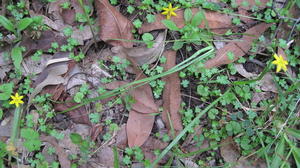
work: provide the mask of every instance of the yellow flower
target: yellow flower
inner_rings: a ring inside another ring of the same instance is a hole
[[[287,71],[287,66],[285,65],[288,65],[288,61],[286,61],[280,54],[279,56],[276,54],[274,54],[274,56],[275,60],[271,63],[277,65],[277,66],[276,72],[278,72],[282,69],[285,71]]]
[[[24,102],[23,103],[22,98],[25,96],[19,96],[19,95],[17,92],[14,97],[13,94],[11,97],[12,101],[10,101],[10,104],[15,104],[16,107],[19,107],[19,104],[23,104]]]
[[[173,8],[171,3],[170,2],[168,8],[163,8],[164,12],[160,13],[167,16],[167,19],[170,19],[172,15],[173,16],[177,16],[178,15],[174,12],[177,8],[178,10],[178,7]]]

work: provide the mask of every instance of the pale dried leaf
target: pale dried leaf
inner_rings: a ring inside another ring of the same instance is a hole
[[[170,132],[172,127],[173,127],[176,134],[178,134],[183,128],[180,114],[179,112],[181,103],[180,80],[177,72],[162,78],[166,82],[163,94],[163,107],[162,118]],[[176,51],[172,51],[171,50],[164,52],[164,55],[167,59],[167,63],[163,66],[166,71],[172,68],[176,65]]]
[[[223,14],[216,12],[207,10],[203,10],[205,14],[206,19],[208,23],[208,28],[209,26],[210,30],[216,33],[225,33],[227,30],[232,28],[233,26],[231,22],[231,17],[225,14]],[[167,29],[161,21],[166,19],[166,17],[165,16],[161,14],[157,14],[156,17],[156,21],[153,23],[144,23],[140,29],[139,28],[139,33],[143,33],[159,29]],[[184,15],[184,10],[178,10],[177,12],[176,10],[177,16],[175,17],[171,17],[171,20],[178,26],[176,27],[182,28],[185,26]],[[192,8],[193,15],[194,14],[195,14],[200,10],[197,8]],[[201,24],[198,26],[201,28],[205,28],[205,21],[203,20]]]
[[[49,67],[48,72],[48,74],[46,78],[40,83],[36,86],[34,90],[29,97],[28,104],[27,108],[28,107],[31,105],[32,101],[32,100],[37,94],[41,92],[44,87],[50,85],[57,85],[63,83],[64,83],[65,80],[61,75],[66,73],[68,70],[68,65],[66,64],[60,64],[60,65]]]
[[[114,47],[112,48],[112,52],[116,54],[118,56],[122,58],[124,58],[128,57],[134,60],[138,65],[149,64],[150,64],[156,61],[157,59],[162,53],[164,51],[165,43],[166,32],[161,32],[163,33],[159,33],[159,34],[155,40],[155,42],[152,48],[148,48],[145,46],[129,48],[121,47]]]
[[[133,47],[133,43],[129,41],[111,40],[112,39],[117,39],[134,40],[134,38],[132,32],[133,27],[132,23],[117,10],[107,1],[109,0],[96,0],[96,7],[99,19],[100,33],[99,31],[100,39],[114,46],[121,46],[129,48]]]
[[[231,42],[226,45],[222,48],[218,50],[215,57],[209,60],[205,63],[205,67],[208,68],[218,67],[218,66],[231,63],[238,59],[238,58],[243,56],[248,52],[251,47],[252,41],[257,38],[266,30],[271,26],[271,24],[261,23],[246,31],[244,36],[240,39],[242,41],[237,41]],[[231,51],[234,55],[234,59],[232,60],[229,59],[227,53]]]

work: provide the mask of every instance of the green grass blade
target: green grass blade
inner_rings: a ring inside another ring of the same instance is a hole
[[[119,164],[119,157],[118,152],[116,146],[113,147],[114,162],[114,168],[119,168],[120,167]]]

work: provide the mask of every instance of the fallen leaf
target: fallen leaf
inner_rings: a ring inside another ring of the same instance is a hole
[[[71,25],[73,25],[75,21],[75,13],[76,15],[75,9],[62,9],[61,14],[62,20],[63,18],[64,23]]]
[[[118,56],[122,58],[126,58],[128,57],[134,60],[138,65],[149,64],[150,64],[156,61],[157,59],[162,53],[164,49],[165,45],[166,32],[161,32],[163,33],[159,33],[159,34],[155,40],[155,42],[152,48],[148,48],[145,46],[129,48],[121,47],[122,46],[114,47],[112,48],[112,52],[116,54]]]
[[[100,39],[114,46],[121,46],[129,48],[133,47],[133,43],[129,41],[111,40],[112,39],[117,39],[134,40],[134,38],[132,32],[133,26],[131,22],[125,17],[106,0],[96,0],[96,7],[99,19],[100,33],[99,31]]]
[[[154,101],[151,88],[148,84],[144,85],[136,88],[130,92],[130,93],[136,101],[132,106],[130,112],[129,111],[129,116],[126,127],[129,147],[139,146],[143,145],[149,136],[153,127],[154,122],[155,118],[154,114],[158,112],[158,108]],[[135,69],[137,77],[136,81],[137,80],[144,78],[145,78],[145,75],[140,75],[141,73],[139,70]]]
[[[176,136],[183,128],[180,114],[179,112],[181,104],[180,80],[177,72],[162,78],[166,82],[163,94],[163,107],[162,118],[170,132],[173,126]],[[176,51],[172,51],[170,50],[163,53],[167,60],[167,61],[163,68],[167,71],[172,68],[176,65]]]
[[[150,134],[153,126],[154,120],[155,117],[153,115],[140,113],[133,110],[132,109],[129,113],[129,117],[127,123],[127,130],[128,142],[128,146],[131,147],[137,146],[138,147],[144,144],[145,140],[146,141]]]
[[[58,159],[60,164],[62,168],[69,168],[71,167],[71,163],[69,159],[68,160],[68,155],[66,154],[64,149],[58,145],[58,144],[55,138],[54,137],[46,136],[41,136],[41,141],[44,141],[50,143],[55,149],[57,156],[58,154]]]
[[[204,10],[206,21],[207,19],[208,26],[210,30],[216,33],[225,33],[227,30],[232,28],[233,26],[231,22],[231,17],[225,14],[222,14],[217,12],[206,10]],[[140,29],[139,28],[139,33],[143,33],[159,29],[167,29],[161,21],[166,19],[165,15],[160,14],[155,14],[156,20],[154,23],[144,23]],[[184,10],[180,10],[176,11],[177,16],[175,17],[171,17],[171,20],[178,26],[176,27],[182,28],[185,26],[184,15]],[[205,20],[203,20],[201,24],[198,26],[201,28],[205,28]],[[200,10],[197,8],[192,8],[193,15],[194,14],[195,14]]]
[[[226,64],[232,63],[240,57],[244,56],[250,49],[251,47],[252,41],[257,38],[266,30],[271,26],[271,24],[261,23],[257,25],[244,32],[247,35],[244,35],[240,40],[242,41],[237,41],[231,42],[226,45],[222,48],[218,50],[215,57],[209,60],[205,63],[205,67],[207,68],[211,68]],[[228,57],[227,53],[230,53],[228,52],[232,52],[234,56],[232,60]]]

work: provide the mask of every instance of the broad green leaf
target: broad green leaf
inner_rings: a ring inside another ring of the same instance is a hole
[[[282,159],[285,155],[284,154],[285,145],[285,141],[284,137],[282,137],[279,143],[276,145],[274,157],[273,156],[271,167],[274,168],[279,168],[282,164],[283,163]]]
[[[185,42],[179,41],[175,41],[173,45],[172,49],[177,51],[178,50],[182,48],[184,43]]]
[[[21,66],[22,58],[23,60],[22,53],[22,48],[20,47],[14,47],[11,52],[11,55],[13,62],[14,65],[17,70],[20,70]]]
[[[20,20],[17,25],[17,30],[20,31],[21,31],[27,28],[33,21],[31,18],[24,18]]]
[[[179,29],[173,21],[169,20],[162,20],[162,23],[169,29],[173,31],[179,31]]]
[[[188,9],[185,9],[184,14],[184,18],[185,22],[190,22],[192,18],[193,14],[191,9],[190,8],[186,8]]]
[[[200,11],[196,13],[191,22],[191,25],[197,27],[195,26],[199,26],[204,18],[205,18],[205,16],[203,12],[204,11]]]
[[[10,97],[13,91],[14,84],[11,82],[12,83],[8,83],[0,85],[0,100],[8,100]],[[0,118],[1,120],[1,116]]]
[[[299,130],[292,128],[287,128],[286,131],[288,134],[293,136],[298,139],[300,139],[300,130]]]
[[[4,16],[0,15],[0,25],[1,25],[6,29],[12,32],[15,32],[15,29],[13,23]]]

